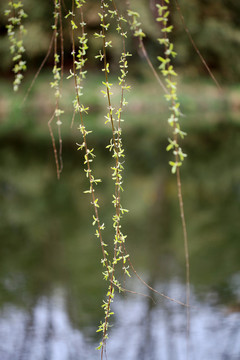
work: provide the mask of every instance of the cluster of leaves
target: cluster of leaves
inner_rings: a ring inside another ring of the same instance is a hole
[[[13,71],[15,75],[15,78],[13,84],[14,91],[17,91],[21,82],[23,78],[23,73],[26,69],[26,61],[23,60],[23,54],[25,51],[23,44],[23,37],[26,33],[26,30],[23,25],[22,20],[26,18],[28,14],[24,13],[22,1],[14,1],[8,1],[8,10],[5,10],[5,14],[8,18],[8,25],[6,26],[9,39],[10,43],[10,52],[12,55],[12,60],[14,63]]]
[[[53,35],[54,43],[54,59],[53,74],[54,80],[50,84],[54,90],[55,100],[55,109],[54,113],[52,117],[48,122],[49,130],[51,135],[54,152],[58,179],[60,178],[60,174],[62,170],[63,166],[62,157],[62,145],[61,128],[62,122],[59,117],[64,113],[64,110],[60,109],[60,104],[59,104],[61,96],[61,82],[63,74],[63,45],[62,24],[61,3],[59,0],[55,0],[54,18],[54,23],[52,26],[53,31],[54,31]],[[51,124],[54,118],[56,118],[56,124],[58,128],[59,146],[59,151],[57,152],[54,136],[52,130]],[[58,41],[59,33],[61,38],[61,54],[58,53]]]
[[[176,172],[177,168],[181,166],[183,161],[186,156],[179,145],[178,141],[178,137],[184,138],[186,133],[182,131],[180,126],[179,119],[180,115],[181,117],[180,105],[177,94],[177,81],[172,79],[176,79],[177,75],[172,64],[172,59],[176,57],[177,53],[174,51],[174,47],[173,43],[169,40],[169,34],[172,32],[173,26],[168,24],[170,11],[168,5],[170,0],[164,0],[164,5],[157,4],[158,12],[158,16],[157,20],[161,25],[161,32],[163,37],[158,39],[159,43],[164,46],[164,57],[158,56],[158,59],[161,63],[159,67],[165,79],[166,85],[168,92],[165,96],[166,100],[170,103],[170,112],[171,114],[168,120],[168,122],[173,129],[173,139],[169,139],[169,144],[167,148],[167,151],[173,150],[173,153],[175,157],[175,161],[170,161],[169,163],[172,168],[172,173]]]

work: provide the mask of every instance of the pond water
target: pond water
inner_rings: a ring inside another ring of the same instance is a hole
[[[1,238],[0,261],[0,360],[71,360],[100,359],[100,354],[96,349],[100,340],[96,332],[103,315],[101,305],[105,295],[107,285],[102,278],[101,251],[92,227],[92,211],[88,196],[82,192],[87,188],[87,183],[82,174],[82,157],[75,149],[74,142],[68,139],[64,143],[64,170],[61,180],[57,182],[50,141],[39,138],[28,139],[15,134],[2,139],[0,154],[1,167],[0,174],[0,234]],[[186,150],[189,155],[182,172],[183,192],[189,238],[191,290],[191,320],[189,346],[189,360],[209,359],[214,360],[240,359],[240,211],[240,165],[239,161],[240,139],[240,130],[238,125],[219,123],[211,129],[203,129],[193,132],[186,141]],[[180,301],[185,301],[185,265],[182,233],[177,199],[175,177],[171,175],[165,150],[167,141],[153,131],[130,130],[124,140],[126,148],[124,206],[130,210],[123,220],[123,230],[127,235],[127,246],[135,267],[144,280],[159,291]],[[128,289],[148,295],[152,298],[134,294],[117,294],[113,307],[114,314],[107,344],[107,359],[112,360],[186,360],[186,308],[152,293],[133,276],[125,283]],[[106,226],[106,239],[112,239],[112,189],[109,166],[110,160],[108,153],[99,149],[105,141],[104,135],[96,145],[97,159],[94,171],[104,180],[98,187],[102,218]]]

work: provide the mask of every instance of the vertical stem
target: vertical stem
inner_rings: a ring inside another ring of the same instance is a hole
[[[186,224],[184,208],[183,201],[182,190],[180,173],[180,169],[181,168],[177,167],[176,174],[177,178],[178,194],[180,211],[184,240],[185,259],[186,265],[186,304],[188,305],[187,310],[187,336],[189,340],[190,330],[190,312],[189,308],[190,298],[190,272],[189,257],[188,238]]]

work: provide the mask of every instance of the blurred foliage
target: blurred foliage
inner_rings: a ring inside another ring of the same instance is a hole
[[[193,38],[209,66],[213,71],[218,73],[218,77],[224,80],[233,81],[240,78],[240,65],[239,61],[240,51],[240,22],[239,18],[240,10],[240,2],[232,0],[221,0],[217,1],[211,0],[194,0],[190,2],[186,0],[181,0],[180,3],[185,20]],[[176,47],[178,54],[178,61],[180,66],[186,67],[194,72],[196,69],[203,70],[200,60],[196,54],[183,29],[179,14],[175,11],[173,14],[173,22],[175,25]]]
[[[240,2],[233,0],[194,0],[190,2],[186,0],[179,1],[186,24],[196,43],[210,67],[221,81],[233,81],[240,77],[240,16]],[[53,7],[53,3],[46,0],[39,1],[35,0],[24,0],[25,10],[29,15],[25,22],[28,33],[25,38],[26,51],[28,55],[29,68],[36,68],[41,62],[48,49],[50,43]],[[174,35],[174,41],[178,55],[175,63],[182,71],[193,76],[198,73],[207,74],[186,34],[174,1],[172,1],[172,7],[171,20],[175,27]],[[159,33],[158,24],[153,20],[156,15],[155,6],[156,0],[130,0],[131,8],[140,13],[144,31],[147,35],[145,42],[147,48],[154,62],[160,50],[156,40]],[[100,1],[92,0],[85,4],[85,13],[89,38],[89,67],[98,67],[94,57],[100,45],[93,35],[99,27],[99,20],[98,16]],[[9,46],[5,28],[7,19],[4,15],[5,3],[0,2],[0,37],[1,45],[0,52],[1,60],[0,69],[2,73],[11,71],[11,58],[9,52]],[[127,47],[134,55],[131,60],[134,65],[135,75],[141,74],[141,60],[138,56],[138,43],[130,35],[127,40]],[[112,66],[117,65],[121,39],[117,35],[114,26],[109,30],[109,36],[113,43],[110,55]],[[71,63],[70,44],[70,30],[64,18],[65,56],[66,64]],[[63,8],[64,15],[67,8],[71,8],[71,1],[65,0]],[[121,12],[126,10],[125,1],[118,3]]]

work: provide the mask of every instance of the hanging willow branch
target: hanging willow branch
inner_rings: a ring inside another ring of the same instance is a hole
[[[104,318],[97,331],[102,333],[102,338],[98,347],[101,351],[101,358],[103,359],[110,323],[110,319],[113,314],[111,307],[115,294],[115,287],[120,291],[126,291],[116,277],[116,270],[119,265],[124,275],[134,274],[147,288],[163,297],[186,307],[187,317],[187,336],[189,336],[190,322],[190,280],[188,238],[183,202],[180,168],[186,156],[180,145],[181,141],[186,135],[181,126],[181,113],[177,87],[177,74],[172,61],[177,56],[170,38],[173,27],[169,21],[170,10],[169,6],[170,0],[160,0],[156,6],[158,14],[157,21],[160,25],[160,36],[157,40],[162,50],[163,55],[157,57],[160,63],[158,72],[154,67],[144,45],[145,33],[143,32],[139,14],[131,8],[130,2],[127,1],[126,18],[121,14],[115,0],[99,0],[99,31],[94,34],[95,38],[100,40],[100,48],[98,53],[95,57],[100,61],[103,78],[101,93],[106,102],[105,125],[110,127],[112,132],[109,142],[106,147],[112,156],[110,168],[112,172],[111,176],[114,184],[114,190],[112,202],[114,210],[112,221],[114,232],[113,241],[106,241],[103,236],[104,224],[100,219],[100,204],[95,189],[102,180],[94,177],[92,167],[95,156],[94,149],[89,146],[88,136],[92,133],[87,128],[86,123],[89,107],[82,103],[83,86],[87,73],[86,67],[88,47],[88,39],[84,14],[84,7],[87,0],[72,0],[71,9],[67,10],[65,18],[70,28],[72,45],[71,53],[72,57],[72,66],[68,78],[73,80],[75,95],[73,102],[73,113],[72,126],[76,116],[78,120],[78,128],[82,138],[77,145],[84,153],[85,174],[89,182],[89,188],[83,192],[90,194],[93,211],[93,226],[95,226],[95,235],[99,239],[102,252],[103,277],[108,283],[107,292],[102,306],[104,313]],[[186,268],[186,303],[173,299],[149,286],[138,274],[126,249],[126,236],[122,231],[121,225],[124,214],[129,211],[123,207],[122,201],[124,160],[125,155],[122,137],[122,130],[123,115],[127,105],[126,93],[131,87],[127,84],[128,64],[128,59],[132,54],[127,50],[126,41],[129,28],[138,41],[140,49],[160,86],[169,105],[170,116],[167,120],[172,132],[167,149],[173,154],[170,162],[171,172],[176,175],[178,196],[183,233]],[[52,40],[47,55],[49,55],[53,46],[54,55],[53,78],[51,84],[55,97],[55,110],[48,124],[52,142],[58,179],[63,168],[62,157],[62,138],[61,134],[62,116],[64,112],[61,108],[62,84],[64,73],[64,52],[62,6],[62,0],[54,0],[54,19]],[[26,64],[23,60],[24,47],[22,38],[25,32],[22,20],[27,16],[23,9],[22,1],[9,1],[9,8],[4,12],[8,18],[7,30],[10,42],[10,51],[13,57],[15,78],[14,83],[14,91],[18,90],[23,77],[23,73],[26,69]],[[113,101],[113,88],[111,66],[109,59],[109,50],[113,44],[108,34],[112,26],[116,34],[121,40],[122,47],[119,62],[118,86],[120,90],[120,98],[116,106]],[[57,146],[52,128],[52,121],[56,120],[59,144]],[[113,257],[109,255],[107,249],[111,245],[113,249]],[[201,58],[205,65],[205,60]]]

